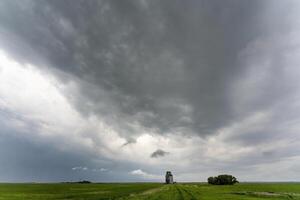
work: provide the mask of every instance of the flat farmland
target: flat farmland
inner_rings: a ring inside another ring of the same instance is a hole
[[[64,200],[103,200],[107,199],[126,200],[196,200],[233,200],[237,199],[246,200],[271,199],[275,200],[290,199],[300,200],[300,183],[242,183],[230,186],[215,186],[199,183],[186,183],[182,184],[166,185],[158,183],[129,183],[77,184],[68,184],[64,183],[52,184],[4,184],[4,183],[0,185],[0,200],[52,200],[57,199]]]

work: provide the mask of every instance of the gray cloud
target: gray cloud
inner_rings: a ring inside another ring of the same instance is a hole
[[[95,112],[100,114],[104,112],[99,104],[100,95],[97,91],[99,87],[109,92],[114,102],[112,107],[116,107],[127,118],[136,114],[135,119],[145,126],[158,128],[162,133],[173,128],[187,127],[197,134],[204,135],[213,132],[216,128],[226,124],[228,117],[232,115],[227,97],[228,83],[238,72],[237,68],[231,60],[238,50],[232,43],[241,40],[233,35],[237,30],[227,30],[232,16],[225,12],[223,16],[219,16],[221,5],[214,3],[192,1],[184,5],[185,9],[190,11],[188,15],[178,14],[178,4],[151,2],[146,6],[136,2],[119,3],[107,1],[93,1],[83,4],[79,2],[74,4],[68,1],[48,1],[32,2],[27,3],[9,2],[3,7],[2,26],[5,31],[22,41],[37,54],[48,61],[49,65],[74,75],[97,86],[96,92],[87,86],[82,85],[82,95],[87,96],[94,106],[90,107],[81,101],[76,103],[83,112],[88,113]],[[238,4],[233,1],[224,7],[231,8],[231,3],[235,5],[233,12],[240,10],[247,10],[244,15],[246,21],[241,21],[236,28],[243,30],[242,24],[247,23],[247,15],[251,9],[257,9],[256,3]],[[9,48],[18,49],[29,62],[37,62],[32,54],[25,48],[20,50],[19,45],[15,46],[9,44]],[[225,34],[221,33],[222,27],[231,33]],[[19,15],[9,16],[14,13],[22,13]],[[231,47],[232,51],[227,51],[227,46]]]
[[[152,153],[150,157],[153,158],[163,157],[167,155],[168,154],[170,153],[165,151],[164,151],[160,149],[158,149]]]
[[[60,101],[64,108],[70,104],[70,108],[63,110],[70,115],[55,120],[45,117],[51,109],[34,110],[30,99],[24,103],[22,98],[8,92],[12,90],[0,86],[0,113],[1,131],[13,145],[18,145],[20,139],[17,133],[15,139],[11,139],[6,132],[18,132],[22,128],[26,134],[26,140],[53,144],[53,154],[45,156],[54,162],[62,163],[65,156],[71,154],[75,157],[67,164],[57,164],[65,170],[77,166],[87,166],[92,169],[110,169],[125,180],[130,179],[128,172],[133,169],[142,169],[152,174],[163,174],[164,168],[177,170],[179,174],[185,174],[185,169],[197,174],[200,168],[194,169],[193,165],[202,166],[201,172],[228,170],[253,170],[253,174],[261,174],[256,166],[275,162],[286,161],[298,156],[299,152],[295,141],[299,140],[297,123],[300,116],[298,101],[300,93],[298,84],[300,43],[298,36],[300,25],[298,21],[300,7],[298,2],[290,0],[279,2],[248,0],[242,2],[234,0],[220,1],[127,1],[68,1],[28,0],[24,1],[0,1],[0,48],[15,61],[29,70],[28,64],[34,65],[41,74],[50,80],[50,75],[57,79],[58,91],[62,93],[67,103]],[[167,152],[160,149],[161,143],[168,145],[170,163],[156,163],[160,159],[149,159],[165,156]],[[143,153],[149,160],[133,159],[125,161],[132,152]],[[187,157],[181,166],[174,167],[173,162]],[[23,148],[37,148],[29,141]],[[66,146],[68,138],[73,138],[72,145]],[[103,173],[99,179],[111,180]],[[37,153],[32,152],[24,157],[31,157]],[[209,148],[214,145],[218,146],[217,151]],[[87,170],[74,170],[86,173],[92,173]],[[7,83],[7,88],[18,84]],[[17,165],[27,166],[25,161]],[[60,151],[66,147],[68,153]],[[57,178],[64,173],[57,172]],[[57,100],[49,100],[48,105]],[[17,99],[15,104],[9,101]],[[47,134],[53,137],[44,138]],[[13,168],[21,173],[21,169]],[[56,160],[54,155],[60,155]],[[50,94],[43,99],[50,98]]]

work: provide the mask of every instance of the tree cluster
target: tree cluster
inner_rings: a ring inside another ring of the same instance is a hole
[[[209,184],[218,185],[232,185],[239,182],[237,180],[234,176],[225,174],[223,175],[219,175],[216,177],[210,177],[208,178],[208,182]]]

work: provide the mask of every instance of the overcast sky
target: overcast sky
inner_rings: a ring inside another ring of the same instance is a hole
[[[175,181],[205,181],[208,176],[226,173],[232,174],[242,181],[300,181],[300,1],[244,0],[127,0],[117,1],[45,0],[1,0],[0,5],[0,182],[9,181],[76,181],[82,179],[97,181],[163,181],[165,172],[172,171]]]

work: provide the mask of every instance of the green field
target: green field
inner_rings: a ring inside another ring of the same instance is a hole
[[[245,200],[268,199],[278,200],[287,199],[296,199],[300,200],[300,183],[243,183],[230,186],[215,186],[204,184],[192,183],[167,185],[156,183],[119,183],[115,184],[111,183],[112,184],[0,184],[0,200],[49,200],[60,199],[89,200],[120,199],[127,200],[136,200],[140,199],[155,200],[198,200],[229,200],[240,199]]]

